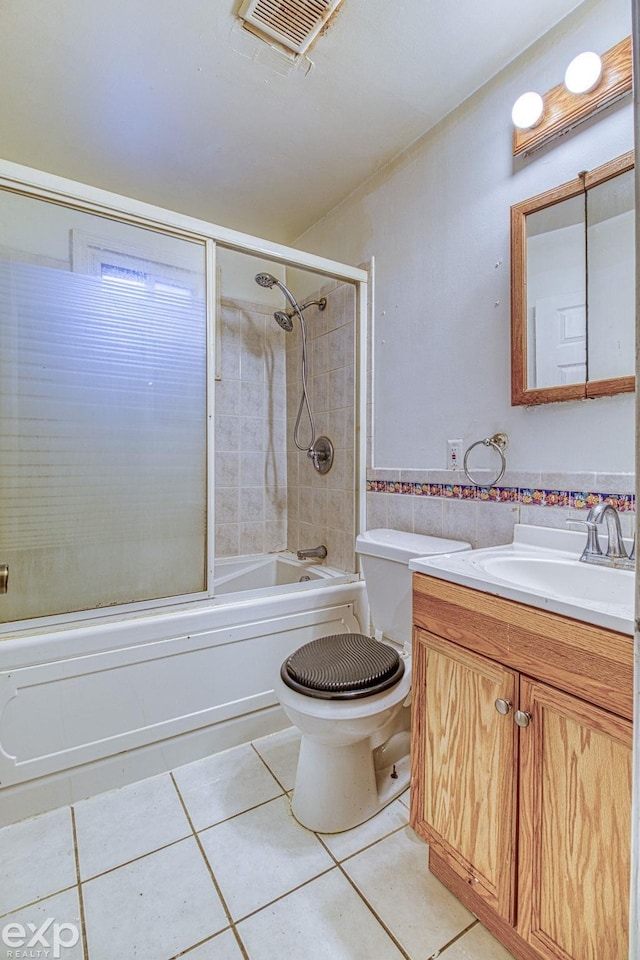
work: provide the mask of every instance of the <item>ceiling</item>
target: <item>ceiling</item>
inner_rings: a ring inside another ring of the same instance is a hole
[[[452,4],[427,0],[345,0],[327,31],[297,63],[244,30],[235,16],[241,0],[0,0],[0,155],[8,159],[273,240],[289,243],[437,122],[576,6],[580,0],[538,0],[528,3],[505,0],[457,0]]]

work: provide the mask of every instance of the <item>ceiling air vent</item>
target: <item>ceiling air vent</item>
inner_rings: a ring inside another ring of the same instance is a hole
[[[259,33],[275,40],[282,45],[298,54],[304,53],[343,0],[243,0],[238,16]]]

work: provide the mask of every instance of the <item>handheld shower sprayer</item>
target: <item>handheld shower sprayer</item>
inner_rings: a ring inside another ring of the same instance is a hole
[[[333,461],[333,447],[330,440],[325,437],[316,438],[315,426],[308,393],[307,378],[307,348],[306,327],[302,312],[311,305],[317,305],[320,311],[326,308],[326,298],[307,301],[300,305],[284,283],[269,273],[264,272],[255,275],[255,282],[262,287],[270,289],[277,285],[293,309],[291,313],[278,310],[274,312],[274,319],[285,332],[291,332],[293,328],[293,317],[297,315],[300,322],[302,335],[302,363],[301,368],[302,392],[294,430],[294,441],[297,448],[306,452],[318,472],[325,473],[331,468]],[[310,431],[310,439],[308,444],[300,443],[300,422],[304,408],[308,416]]]
[[[280,289],[296,313],[300,310],[299,305],[284,283],[279,280],[275,277],[267,273],[260,273],[255,276],[255,280],[258,285],[267,288],[273,288],[274,285]]]

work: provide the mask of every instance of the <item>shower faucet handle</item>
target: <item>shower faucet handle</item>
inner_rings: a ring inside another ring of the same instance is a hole
[[[307,451],[307,455],[311,460],[316,471],[322,475],[327,473],[332,468],[334,457],[334,448],[332,442],[328,437],[323,436],[316,439]]]

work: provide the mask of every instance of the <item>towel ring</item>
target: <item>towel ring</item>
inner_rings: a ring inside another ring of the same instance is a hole
[[[480,486],[492,486],[498,483],[502,478],[506,470],[506,458],[504,452],[508,444],[508,436],[504,433],[497,433],[492,437],[478,440],[470,445],[464,454],[463,465],[464,472],[470,482],[475,485]],[[479,481],[473,478],[469,472],[467,464],[470,452],[478,445],[483,445],[495,449],[501,460],[501,467],[499,472],[495,478],[489,482]]]

